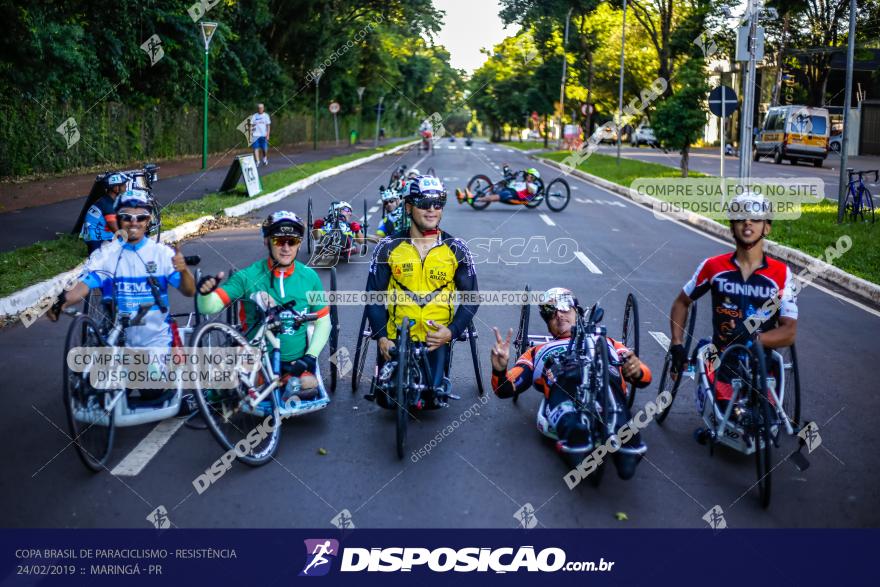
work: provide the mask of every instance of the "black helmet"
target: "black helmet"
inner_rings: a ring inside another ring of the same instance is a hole
[[[299,216],[292,212],[288,211],[279,211],[269,215],[262,224],[262,233],[264,238],[270,238],[276,236],[293,236],[301,238],[305,235],[305,225]]]
[[[405,201],[411,203],[424,198],[438,198],[444,205],[447,197],[446,191],[441,181],[437,177],[426,175],[421,175],[409,180],[405,193]]]

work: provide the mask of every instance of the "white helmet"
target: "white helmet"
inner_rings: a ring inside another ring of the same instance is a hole
[[[337,211],[347,208],[350,212],[354,211],[352,205],[346,201],[335,201],[331,203],[330,209],[331,213]]]
[[[750,219],[765,220],[772,223],[772,205],[762,195],[747,191],[736,196],[729,202],[727,214],[730,221]]]
[[[419,170],[415,168],[411,168],[407,173],[407,179],[412,179],[421,175],[422,175],[420,171]]]

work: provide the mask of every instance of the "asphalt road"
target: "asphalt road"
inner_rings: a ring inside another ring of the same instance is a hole
[[[177,527],[332,527],[331,520],[346,508],[356,527],[519,527],[515,512],[530,503],[541,527],[706,527],[703,514],[720,504],[729,527],[862,527],[880,524],[875,492],[880,464],[873,417],[880,409],[880,399],[870,381],[873,339],[880,327],[880,313],[813,286],[801,293],[798,338],[805,416],[818,422],[822,445],[809,455],[812,467],[801,473],[785,458],[795,444],[787,441],[774,453],[773,500],[769,510],[761,510],[754,491],[755,461],[719,448],[713,456],[691,436],[701,423],[694,409],[692,387],[683,388],[663,429],[652,423],[643,433],[649,449],[634,479],[624,483],[610,469],[598,490],[585,482],[570,492],[562,478],[568,469],[534,427],[539,393],[524,394],[518,405],[490,396],[483,402],[476,397],[468,352],[459,347],[453,368],[454,384],[462,399],[449,408],[422,414],[409,427],[408,450],[431,449],[428,454],[399,461],[395,455],[393,414],[351,394],[348,377],[344,377],[328,409],[285,422],[277,460],[257,469],[237,464],[200,496],[191,483],[224,452],[207,432],[180,428],[136,477],[86,472],[69,443],[61,397],[61,365],[66,323],[54,324],[43,318],[27,329],[20,325],[0,332],[5,404],[0,420],[7,450],[0,494],[5,503],[4,527],[152,527],[146,518],[160,504]],[[508,263],[481,262],[477,267],[482,290],[518,290],[528,282],[534,291],[562,285],[572,288],[583,302],[598,301],[605,309],[609,334],[619,333],[626,294],[634,291],[641,307],[641,356],[659,375],[664,349],[648,332],[669,333],[667,312],[675,295],[704,257],[729,250],[729,246],[674,222],[657,220],[650,211],[572,177],[573,201],[562,214],[493,205],[481,212],[451,202],[444,213],[443,229],[464,238],[498,238]],[[524,154],[481,142],[469,149],[447,141],[424,163],[411,151],[398,160],[423,169],[433,165],[451,191],[475,173],[499,174],[498,166],[505,161],[517,166],[533,165]],[[345,198],[361,209],[363,197],[372,202],[399,158],[387,157],[323,181],[274,206],[304,213],[309,196],[322,211],[331,199]],[[217,231],[185,243],[184,251],[202,255],[202,268],[212,273],[252,262],[265,254],[255,223],[271,210],[254,215],[254,226]],[[573,239],[584,257],[513,259],[509,238],[543,239]],[[518,307],[484,305],[477,314],[482,365],[488,381],[491,326],[516,327]],[[155,426],[151,425],[119,430],[111,469]],[[338,269],[340,289],[362,289],[366,279],[366,258]],[[341,306],[342,344],[352,351],[362,307]],[[656,395],[656,384],[636,397],[637,407]],[[702,312],[697,335],[708,334],[708,312]],[[534,311],[530,329],[539,333],[542,323]],[[179,312],[188,303],[179,296],[171,300]],[[538,163],[547,179],[559,173]],[[451,434],[440,432],[457,421]]]

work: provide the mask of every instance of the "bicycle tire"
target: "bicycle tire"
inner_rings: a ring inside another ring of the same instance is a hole
[[[870,221],[873,225],[875,222],[875,208],[871,192],[866,186],[862,186],[861,191],[862,189],[862,214],[863,220],[867,214],[870,216]]]
[[[241,405],[248,393],[241,385],[233,390],[203,389],[198,380],[194,394],[205,422],[212,435],[224,450],[235,450],[235,446],[257,427],[263,425],[268,434],[261,440],[259,445],[252,447],[248,454],[242,455],[235,453],[237,460],[254,467],[262,465],[272,460],[280,444],[281,426],[279,403],[280,392],[276,390],[266,398],[271,415],[267,416],[247,412],[241,409]],[[214,330],[237,341],[237,330],[227,324],[217,321],[210,321],[202,324],[193,334],[191,346],[201,348],[203,342],[210,342],[210,336]]]
[[[562,178],[556,178],[547,186],[544,198],[546,200],[547,206],[551,211],[560,212],[564,210],[570,202],[571,196],[570,186],[566,180]],[[564,193],[560,192],[558,196],[554,196],[554,184],[560,184],[560,189],[564,189]]]
[[[395,381],[396,421],[396,451],[399,459],[403,460],[406,442],[408,418],[407,382],[409,354],[409,321],[404,319],[401,326],[397,344],[398,363]]]
[[[477,343],[477,332],[472,322],[468,327],[468,335],[474,370],[477,387],[478,396],[484,396],[484,388],[481,369],[480,367],[479,354]]]
[[[516,339],[514,341],[515,350],[517,354],[515,360],[522,356],[528,349],[529,344],[528,339],[530,312],[531,305],[527,302],[521,306],[519,322]],[[526,284],[524,289],[527,299],[530,292],[530,286]],[[519,394],[514,394],[513,399],[514,404],[518,403]]]
[[[786,369],[785,380],[786,378],[786,384],[782,401],[783,410],[791,421],[795,430],[799,430],[801,425],[801,394],[799,372],[796,349],[793,343],[791,346],[777,350],[783,358],[783,363],[791,366]]]
[[[526,208],[532,209],[538,207],[541,203],[546,197],[544,182],[540,178],[536,178],[536,183],[538,184],[538,188],[535,194],[529,201],[524,204]]]
[[[486,192],[492,188],[493,184],[487,175],[479,174],[472,177],[467,184],[467,189],[474,195],[474,199],[470,204],[473,209],[482,210],[489,206],[490,202],[486,202],[481,198]]]
[[[109,392],[102,390],[94,390],[83,375],[68,369],[67,354],[76,347],[105,346],[100,334],[100,327],[94,319],[86,315],[76,316],[69,329],[66,340],[63,364],[63,398],[72,442],[82,463],[91,471],[98,472],[105,469],[111,452],[115,436],[115,408],[107,412],[101,407],[105,405],[104,397]],[[97,423],[83,421],[84,411],[91,411],[88,417],[97,416]],[[84,394],[95,398],[90,402]],[[107,425],[100,425],[103,420]]]
[[[307,205],[307,224],[305,232],[306,232],[307,248],[307,254],[310,255],[312,254],[312,238],[313,216],[313,206],[311,197],[309,197]]]
[[[680,372],[677,378],[673,379],[671,373],[671,367],[672,359],[671,354],[667,352],[664,359],[664,364],[659,384],[657,396],[658,398],[665,392],[669,392],[671,396],[669,403],[665,408],[658,411],[655,420],[661,427],[669,414],[677,394],[683,376]]]
[[[592,424],[593,447],[597,447],[605,441],[610,410],[609,399],[609,386],[610,380],[608,343],[604,336],[599,336],[596,340],[595,352],[592,358],[592,366],[590,370],[592,398],[598,397],[602,412],[602,421],[597,421],[594,417]],[[603,478],[608,456],[606,455],[589,477],[592,487],[599,487]]]
[[[331,326],[331,330],[329,340],[329,349],[330,355],[333,360],[330,361],[330,392],[335,394],[339,372],[338,363],[338,355],[339,327],[338,308],[336,304],[331,304],[329,312]],[[331,293],[337,292],[337,278],[335,266],[330,269],[330,287]]]
[[[751,387],[751,402],[753,409],[752,417],[754,428],[754,435],[758,495],[762,508],[768,508],[771,500],[772,482],[772,445],[770,437],[770,426],[773,419],[770,404],[767,395],[767,378],[764,351],[759,341],[755,346],[751,347],[750,351],[754,358],[757,372],[752,372],[753,380]]]
[[[640,357],[640,341],[639,318],[638,304],[634,295],[631,292],[627,297],[624,314],[621,342],[626,347],[632,350],[636,357]],[[635,385],[631,385],[626,398],[628,408],[632,408],[636,393],[636,389]]]
[[[367,326],[367,311],[365,307],[357,334],[356,348],[353,362],[352,385],[352,393],[356,393],[360,383],[363,373],[369,348],[370,336],[364,334]]]

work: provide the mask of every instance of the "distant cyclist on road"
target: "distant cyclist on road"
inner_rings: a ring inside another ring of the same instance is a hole
[[[553,338],[550,342],[531,347],[508,369],[509,354],[512,329],[508,331],[506,339],[502,338],[499,330],[494,327],[496,342],[491,351],[492,373],[492,386],[498,398],[508,398],[534,387],[544,395],[544,412],[538,415],[539,422],[549,422],[549,436],[565,440],[570,447],[585,447],[588,452],[594,448],[590,443],[590,423],[582,420],[575,410],[576,387],[579,383],[580,366],[563,364],[552,371],[544,367],[549,357],[562,355],[568,348],[572,325],[576,324],[576,313],[582,311],[572,292],[566,288],[556,287],[545,292],[541,298],[546,301],[539,306],[539,312]],[[607,336],[610,357],[623,361],[622,367],[609,366],[609,392],[621,416],[619,421],[607,423],[607,435],[619,429],[631,419],[625,396],[635,391],[627,386],[642,388],[650,385],[652,377],[650,369],[628,348]],[[629,479],[635,474],[636,466],[647,449],[638,432],[614,454],[614,462],[621,479]]]
[[[315,241],[320,242],[321,237],[327,233],[326,227],[333,224],[334,218],[341,220],[340,227],[346,235],[354,241],[362,244],[364,240],[363,229],[359,222],[351,220],[353,213],[353,209],[350,203],[343,201],[335,201],[330,204],[328,211],[328,215],[324,218],[319,218],[314,221],[312,229],[312,235]]]
[[[539,184],[535,181],[540,179],[540,172],[534,168],[530,168],[512,175],[508,175],[509,171],[505,164],[505,176],[509,178],[505,186],[497,194],[490,191],[480,197],[480,201],[487,202],[500,201],[513,204],[524,204],[539,191]],[[455,191],[459,204],[473,202],[474,196],[467,187],[463,190],[459,188]]]
[[[128,180],[122,173],[108,173],[104,179],[106,193],[87,209],[80,234],[81,238],[85,241],[89,255],[106,242],[112,239],[118,227],[114,206],[117,198],[124,190]]]
[[[440,180],[432,176],[419,176],[409,182],[404,206],[406,214],[410,217],[409,228],[382,239],[373,252],[366,288],[367,292],[382,292],[396,297],[399,301],[386,306],[375,304],[367,306],[367,314],[374,338],[378,341],[378,360],[380,368],[394,357],[397,329],[405,318],[413,321],[410,331],[412,341],[426,345],[429,351],[427,356],[432,378],[430,383],[435,389],[448,384],[444,379],[450,342],[461,335],[471,322],[478,308],[476,303],[455,304],[455,292],[474,292],[478,291],[476,274],[470,250],[464,242],[439,229],[447,194]],[[382,407],[393,407],[391,401],[382,394],[373,395],[372,390],[367,399],[377,401]],[[429,407],[441,405],[430,395],[426,400]]]
[[[382,239],[401,230],[404,226],[406,218],[403,207],[400,202],[401,198],[397,191],[391,189],[387,189],[381,192],[381,197],[384,215],[376,232],[375,236],[369,236],[366,238],[372,242],[377,242]]]
[[[216,276],[203,277],[198,285],[198,306],[200,311],[207,314],[217,313],[238,300],[243,302],[245,314],[242,327],[249,337],[252,329],[260,325],[260,314],[256,303],[251,300],[251,294],[266,292],[278,305],[295,302],[294,309],[298,312],[317,312],[320,317],[315,323],[311,340],[307,340],[307,328],[295,328],[292,315],[281,314],[283,329],[279,337],[281,344],[282,373],[301,378],[302,392],[298,395],[304,399],[310,399],[310,395],[317,392],[317,380],[315,376],[318,356],[328,341],[331,330],[328,305],[314,298],[323,299],[323,286],[316,272],[295,259],[305,233],[305,224],[295,213],[287,211],[279,211],[268,216],[262,224],[261,230],[264,244],[268,251],[268,258],[261,259],[231,275],[221,288],[223,271]]]
[[[730,205],[730,228],[736,244],[736,251],[708,258],[700,263],[690,281],[686,283],[673,304],[670,313],[672,371],[679,373],[688,359],[683,344],[684,332],[689,306],[706,293],[711,292],[713,336],[712,341],[719,356],[727,346],[735,343],[748,345],[757,338],[766,350],[794,344],[797,327],[798,309],[792,287],[792,272],[785,263],[767,256],[763,248],[763,240],[770,234],[772,223],[771,207],[762,197],[747,193],[734,198]],[[715,387],[719,407],[723,412],[732,396],[729,371],[721,364]],[[733,412],[735,421],[741,419],[746,409],[738,406]],[[711,362],[707,365],[710,381],[716,377]]]

